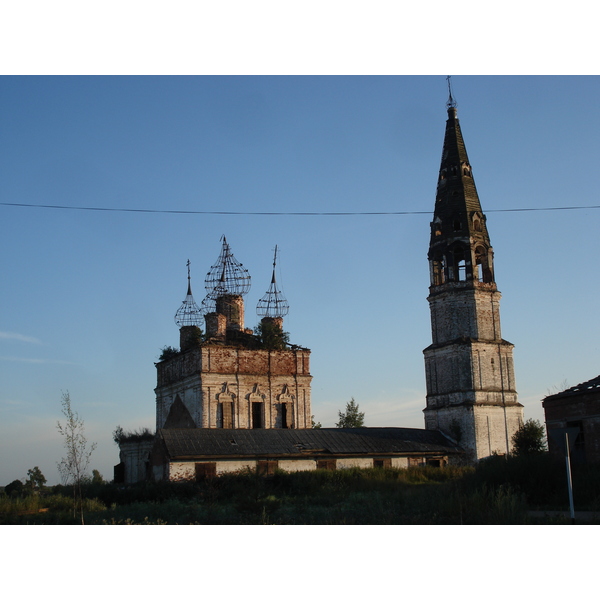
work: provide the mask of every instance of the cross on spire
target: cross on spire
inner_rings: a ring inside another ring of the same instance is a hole
[[[451,76],[448,75],[446,78],[448,87],[449,97],[446,105],[448,109],[452,108],[456,108],[457,104],[452,94],[451,80]]]

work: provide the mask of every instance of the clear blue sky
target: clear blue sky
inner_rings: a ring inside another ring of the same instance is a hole
[[[255,305],[269,286],[273,246],[280,247],[278,278],[292,309],[284,322],[293,342],[312,349],[313,414],[325,426],[334,426],[338,410],[353,396],[365,412],[368,426],[423,427],[425,388],[422,350],[430,343],[427,256],[430,214],[323,216],[190,215],[92,211],[0,206],[1,278],[0,321],[0,484],[5,485],[37,464],[52,484],[58,482],[57,464],[63,453],[56,426],[62,391],[69,390],[74,407],[85,420],[88,438],[98,444],[91,466],[110,479],[119,453],[111,438],[114,428],[154,427],[155,362],[163,345],[178,346],[178,331],[172,317],[186,295],[186,260],[191,260],[193,294],[199,303],[204,296],[203,277],[217,258],[223,233],[253,279],[246,301],[246,324],[256,325]],[[6,203],[162,210],[265,212],[365,212],[432,211],[446,117],[447,81],[441,76],[211,77],[0,77],[0,201]],[[526,418],[544,419],[540,401],[554,385],[579,383],[598,375],[599,334],[597,262],[600,209],[536,212],[492,212],[507,209],[598,205],[597,184],[600,77],[456,76],[452,81],[458,114],[494,249],[504,339],[513,342],[517,385]]]

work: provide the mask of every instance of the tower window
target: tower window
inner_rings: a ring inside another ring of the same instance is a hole
[[[493,275],[488,256],[488,250],[482,246],[478,246],[475,250],[476,272],[476,277],[478,281],[488,283],[493,282]]]
[[[455,246],[451,252],[448,273],[448,279],[451,281],[466,281],[467,275],[465,249],[461,246]]]
[[[445,276],[444,261],[443,257],[436,257],[430,264],[430,281],[431,285],[442,285],[445,281]]]

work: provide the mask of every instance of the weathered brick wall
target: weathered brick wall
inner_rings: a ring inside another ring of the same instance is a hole
[[[179,397],[190,414],[197,426],[203,421],[203,409],[201,379],[199,375],[195,374],[170,385],[161,386],[156,388],[156,426],[157,430],[163,428],[175,399]]]
[[[206,345],[157,364],[158,382],[156,390],[156,414],[157,430],[164,426],[172,406],[178,396],[188,410],[197,427],[218,427],[222,425],[219,403],[224,401],[233,402],[233,428],[252,428],[252,402],[262,402],[262,427],[270,428],[282,425],[280,403],[284,403],[292,409],[292,415],[286,422],[294,428],[311,428],[311,377],[309,368],[310,350],[284,350],[280,351],[254,350],[229,346]]]
[[[501,340],[499,309],[500,292],[490,290],[496,284],[472,284],[476,288],[470,288],[461,283],[444,285],[446,291],[429,296],[433,344],[440,344],[464,337],[483,340]]]
[[[120,444],[120,460],[125,466],[125,484],[133,484],[146,479],[146,463],[154,442],[152,439],[145,441],[140,441],[124,442]]]
[[[242,471],[249,469],[255,469],[258,461],[254,459],[224,459],[214,460],[208,459],[204,461],[198,460],[197,462],[215,462],[217,475]],[[196,478],[195,461],[175,461],[168,464],[164,477],[174,481],[192,480]],[[277,468],[287,472],[312,471],[316,470],[318,458],[307,459],[283,459],[277,461]],[[373,457],[341,458],[335,460],[337,469],[358,468],[373,468]],[[390,460],[393,468],[407,468],[410,460],[406,457],[395,457]],[[416,462],[420,464],[425,464],[425,459],[418,456]],[[157,469],[156,474],[163,473]]]
[[[511,393],[511,400],[505,397],[505,401],[516,401],[516,396],[512,345],[507,343],[486,343],[466,341],[437,348],[428,348],[425,352],[426,382],[429,402],[435,402],[439,405],[445,405],[442,396],[450,397],[458,395],[458,401],[474,400],[478,391],[491,392],[490,402],[494,396],[493,392]],[[453,403],[449,399],[447,403]]]
[[[587,393],[578,393],[560,398],[546,399],[543,402],[547,430],[565,427],[574,422],[580,422],[583,433],[583,440],[586,461],[592,463],[600,462],[600,391],[594,390]],[[549,434],[548,439],[549,449],[555,453],[563,455]]]
[[[426,429],[438,429],[457,441],[468,453],[467,459],[477,460],[491,455],[495,453],[503,455],[512,451],[512,437],[521,425],[523,421],[523,408],[519,405],[510,405],[506,406],[483,404],[449,407],[425,412]]]

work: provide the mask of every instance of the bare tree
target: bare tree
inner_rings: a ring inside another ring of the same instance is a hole
[[[92,453],[97,446],[94,442],[88,449],[88,443],[84,433],[84,421],[79,417],[78,413],[72,410],[70,397],[68,391],[63,393],[61,402],[62,408],[62,413],[66,419],[64,423],[57,421],[57,427],[64,440],[64,446],[67,454],[57,466],[64,484],[72,484],[74,497],[74,518],[78,504],[82,524],[84,524],[83,505],[81,485],[86,475]]]

